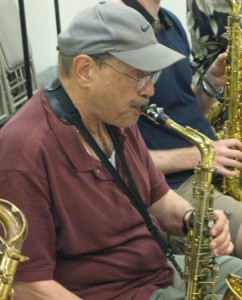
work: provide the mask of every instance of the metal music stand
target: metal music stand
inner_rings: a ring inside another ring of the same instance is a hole
[[[18,1],[19,5],[20,23],[21,27],[22,39],[23,48],[24,58],[25,70],[26,82],[26,86],[28,98],[30,98],[32,95],[32,83],[30,67],[29,58],[28,35],[27,37],[27,33],[26,22],[25,13],[24,0],[20,0]]]
[[[59,2],[58,0],[54,0],[55,7],[55,11],[56,23],[57,35],[61,32],[61,28],[60,13],[59,6]]]

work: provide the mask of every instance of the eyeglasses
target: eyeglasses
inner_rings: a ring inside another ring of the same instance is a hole
[[[145,87],[146,87],[148,83],[149,83],[151,79],[154,85],[156,81],[157,81],[161,73],[161,71],[156,72],[152,72],[148,75],[144,77],[140,78],[137,78],[131,75],[124,72],[113,66],[98,58],[94,59],[97,61],[98,61],[103,64],[109,67],[123,75],[132,79],[136,81],[137,83],[136,87],[136,91],[139,92]]]

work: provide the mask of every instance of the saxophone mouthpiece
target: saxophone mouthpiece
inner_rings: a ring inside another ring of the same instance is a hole
[[[152,104],[147,106],[146,105],[143,109],[142,107],[143,114],[153,121],[158,124],[165,124],[166,122],[169,118],[164,112],[164,109],[162,107],[158,107],[156,104]]]

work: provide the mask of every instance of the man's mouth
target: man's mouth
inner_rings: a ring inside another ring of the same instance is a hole
[[[142,102],[141,103],[139,102],[140,103],[136,102],[132,103],[131,106],[132,107],[137,109],[140,110],[141,113],[144,109],[149,103],[149,98],[144,98]]]

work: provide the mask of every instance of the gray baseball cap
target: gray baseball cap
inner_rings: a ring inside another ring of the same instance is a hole
[[[59,34],[58,39],[58,48],[61,53],[72,56],[80,54],[95,55],[108,53],[125,63],[137,69],[150,72],[161,70],[170,65],[183,58],[183,55],[160,44],[157,40],[151,26],[142,15],[135,10],[125,5],[109,2],[102,2],[97,5],[81,11],[75,16],[70,25],[66,30]]]

